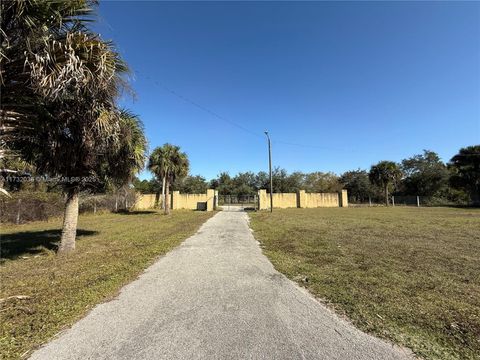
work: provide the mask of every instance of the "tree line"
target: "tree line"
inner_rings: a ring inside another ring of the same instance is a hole
[[[480,145],[462,148],[448,163],[444,163],[436,153],[427,149],[420,154],[404,159],[399,163],[391,161],[381,161],[367,169],[359,169],[347,171],[340,175],[329,172],[317,172],[305,173],[296,171],[289,174],[285,169],[277,167],[272,171],[273,191],[281,193],[295,192],[301,189],[311,192],[336,192],[342,189],[348,189],[350,201],[359,203],[371,201],[389,204],[391,195],[409,195],[427,197],[436,203],[471,204],[478,205],[480,189]],[[257,173],[249,172],[242,172],[232,176],[225,172],[220,173],[216,178],[209,181],[199,175],[178,176],[171,183],[172,190],[177,190],[183,193],[203,193],[209,188],[217,189],[221,195],[255,195],[259,189],[269,189],[269,176],[267,172],[261,171]],[[157,179],[145,180],[134,179],[134,188],[143,193],[155,193],[160,191],[161,187]]]

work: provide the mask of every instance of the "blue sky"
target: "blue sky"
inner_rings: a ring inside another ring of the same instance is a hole
[[[151,149],[166,142],[177,144],[190,156],[192,174],[199,174],[210,180],[220,172],[259,171],[268,169],[268,157],[264,130],[269,130],[273,141],[273,164],[291,171],[331,171],[338,173],[357,168],[365,168],[380,160],[400,160],[428,149],[436,151],[446,162],[461,147],[480,143],[480,3],[472,2],[230,2],[169,2],[105,1],[100,4],[96,29],[103,37],[114,41],[133,71],[132,85],[137,99],[125,98],[121,103],[142,117]],[[150,178],[149,172],[142,172],[142,178]]]

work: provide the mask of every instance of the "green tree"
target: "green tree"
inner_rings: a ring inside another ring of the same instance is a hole
[[[227,172],[223,172],[218,175],[217,179],[213,179],[210,184],[211,188],[218,190],[219,194],[222,195],[231,195],[233,194],[234,186],[232,178],[230,176]]]
[[[342,185],[339,181],[338,176],[330,172],[326,173],[322,172],[313,172],[305,175],[305,182],[303,187],[306,191],[311,193],[332,192],[337,192],[342,189]]]
[[[132,182],[133,185],[135,190],[140,193],[145,194],[160,194],[161,190],[161,186],[157,179],[153,178],[149,180],[143,179],[145,180],[139,180],[138,178],[134,178]]]
[[[12,158],[19,160],[18,153],[12,146],[12,142],[21,136],[19,129],[29,129],[31,125],[30,121],[42,112],[42,100],[32,83],[32,71],[31,62],[37,53],[42,52],[53,40],[60,44],[68,32],[80,31],[85,28],[84,24],[91,19],[93,1],[87,0],[63,1],[46,0],[42,1],[32,0],[20,0],[18,1],[0,1],[0,18],[1,22],[0,33],[2,40],[0,44],[0,83],[1,87],[0,96],[0,160],[6,160],[2,165],[3,171],[12,174],[17,170],[5,168],[7,162],[10,166]],[[0,186],[1,193],[5,193]]]
[[[402,166],[401,166],[404,177],[402,183],[404,187],[404,192],[410,195],[433,196],[448,185],[449,172],[446,166],[435,152],[427,150],[424,150],[423,154],[415,155],[410,158],[402,160]]]
[[[339,181],[348,192],[349,196],[360,202],[365,201],[374,196],[374,192],[371,185],[367,171],[358,169],[359,170],[349,171],[345,172],[340,178]]]
[[[472,204],[476,206],[480,205],[480,145],[475,145],[462,148],[459,151],[450,161],[449,166],[452,170],[453,174],[450,179],[452,187],[465,190],[470,196]]]
[[[290,174],[287,179],[287,188],[289,193],[296,192],[304,188],[305,186],[305,179],[306,175],[301,172],[297,171]]]
[[[208,188],[208,184],[205,179],[205,178],[199,175],[194,176],[187,176],[184,178],[179,178],[175,181],[172,188],[182,193],[193,194],[205,193]]]
[[[304,177],[302,173],[296,172],[292,174],[288,174],[287,170],[279,167],[275,167],[272,172],[273,192],[276,193],[284,193],[295,192],[301,188]],[[270,184],[269,175],[266,173],[262,172],[258,174],[258,179],[261,179],[260,188],[266,189],[268,193],[270,190]]]
[[[161,147],[155,148],[150,156],[148,164],[149,170],[153,172],[157,179],[162,182],[162,190],[164,209],[165,214],[170,214],[170,201],[169,197],[170,185],[174,183],[176,179],[182,178],[188,175],[189,163],[186,153],[180,151],[180,147],[178,146],[166,143]]]
[[[400,179],[401,177],[401,171],[399,167],[395,162],[389,161],[382,161],[372,166],[369,173],[369,178],[371,183],[378,186],[382,188],[384,192],[385,202],[386,206],[390,205],[389,204],[389,193]]]
[[[257,190],[262,189],[269,189],[266,191],[269,191],[270,182],[268,173],[264,171],[261,171],[257,173],[255,179],[255,185]]]
[[[246,172],[242,173],[238,173],[232,180],[233,190],[232,188],[232,193],[236,195],[253,195],[257,192],[256,185],[256,178],[254,172]]]
[[[5,151],[13,150],[28,162],[34,165],[39,173],[60,178],[59,183],[67,195],[59,254],[74,250],[78,215],[78,199],[80,190],[97,186],[98,180],[123,181],[136,171],[137,154],[128,154],[133,156],[123,163],[125,173],[118,179],[120,168],[111,162],[122,149],[134,149],[130,145],[126,145],[125,132],[134,132],[130,120],[125,120],[125,112],[117,110],[115,101],[125,82],[121,76],[129,70],[111,43],[103,41],[99,36],[90,32],[86,26],[93,1],[42,1],[27,0],[15,2],[2,2],[2,31],[6,41],[2,42],[2,80],[6,91],[2,91],[2,125],[6,127],[9,142]]]
[[[103,166],[104,172],[99,174],[102,178],[100,184],[103,182],[105,185],[118,193],[123,193],[125,205],[123,206],[128,210],[127,197],[130,190],[129,186],[134,179],[136,174],[144,168],[147,148],[147,141],[144,134],[143,125],[138,116],[126,110],[122,110],[120,113],[118,128],[119,133],[117,143],[113,145],[110,151],[105,154],[106,160]]]

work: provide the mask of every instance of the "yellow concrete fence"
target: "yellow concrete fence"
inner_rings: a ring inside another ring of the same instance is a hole
[[[160,194],[139,194],[133,207],[136,210],[144,210],[148,209],[161,208],[162,206],[162,199]]]
[[[306,193],[305,190],[301,190],[296,193],[273,193],[273,208],[305,208],[328,207],[348,207],[348,201],[347,190],[343,190],[337,193]],[[259,210],[270,209],[270,197],[264,189],[258,191]]]
[[[185,209],[213,211],[216,207],[215,199],[218,199],[218,191],[209,188],[205,194],[182,194],[178,191],[174,191],[170,194],[171,198],[170,205],[171,209]],[[162,200],[160,194],[140,194],[137,199],[133,209],[140,210],[153,209],[162,207]]]

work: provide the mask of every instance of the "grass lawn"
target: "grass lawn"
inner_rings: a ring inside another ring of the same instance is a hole
[[[296,280],[339,312],[348,316],[359,328],[409,347],[426,359],[480,359],[480,209],[430,208],[379,208],[338,208],[274,210],[272,214],[268,212],[251,213],[251,223],[255,236],[261,243],[265,253],[277,269],[292,279]]]
[[[2,225],[0,233],[3,258],[0,271],[1,288],[0,293],[0,349],[0,358],[5,359],[17,358],[46,341],[58,332],[78,320],[95,305],[114,297],[122,286],[133,280],[160,255],[164,254],[181,243],[186,238],[194,233],[202,223],[215,213],[209,212],[181,211],[173,211],[169,217],[155,212],[141,212],[130,214],[108,214],[80,216],[78,229],[77,248],[74,253],[65,257],[57,257],[53,250],[60,235],[61,219],[48,222],[37,222],[21,226]],[[28,298],[20,299],[12,297],[17,295],[28,296]]]

